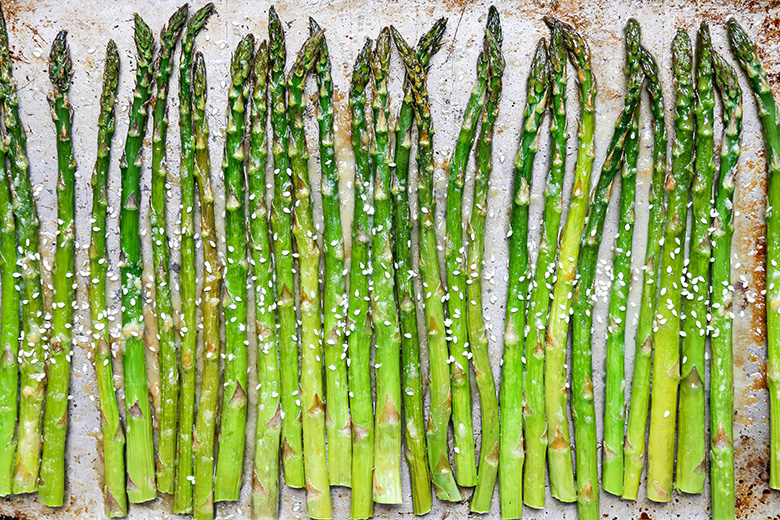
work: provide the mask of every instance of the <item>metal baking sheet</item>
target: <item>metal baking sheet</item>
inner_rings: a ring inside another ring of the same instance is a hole
[[[80,175],[77,181],[77,223],[79,282],[71,396],[66,507],[47,509],[33,495],[0,499],[0,518],[90,519],[103,517],[99,424],[94,372],[89,357],[86,275],[91,197],[88,183],[96,152],[96,124],[105,45],[110,37],[117,41],[122,59],[117,125],[110,181],[112,274],[117,272],[119,157],[124,141],[134,77],[133,12],[139,12],[157,34],[179,0],[107,0],[97,4],[84,0],[7,0],[2,3],[10,34],[23,121],[29,135],[28,149],[41,222],[43,259],[52,260],[56,217],[55,202],[56,164],[54,131],[45,97],[50,88],[46,72],[49,47],[58,30],[67,28],[76,73],[70,97],[75,110],[74,144]],[[587,36],[599,89],[597,100],[597,168],[601,165],[623,94],[623,28],[628,17],[635,16],[643,26],[643,42],[660,61],[668,108],[672,106],[670,46],[675,29],[685,27],[693,37],[700,21],[710,22],[714,47],[732,62],[723,27],[728,16],[736,15],[757,44],[777,97],[780,93],[780,7],[777,1],[737,0],[700,1],[516,0],[498,3],[505,33],[505,86],[494,149],[495,166],[490,193],[486,245],[485,311],[493,326],[490,345],[495,377],[499,380],[505,293],[506,244],[512,164],[518,145],[527,73],[536,40],[549,35],[541,17],[550,13],[572,23]],[[438,16],[450,18],[443,46],[433,61],[429,81],[434,120],[438,191],[442,201],[446,187],[445,171],[472,83],[489,2],[414,0],[363,2],[352,0],[298,0],[278,2],[276,6],[287,30],[288,64],[308,33],[307,16],[314,16],[327,32],[332,57],[338,129],[337,140],[345,230],[349,230],[352,173],[347,96],[352,64],[365,37],[374,37],[384,24],[395,24],[409,41],[415,41]],[[738,518],[780,518],[780,496],[767,488],[769,440],[763,289],[765,244],[763,219],[766,184],[766,160],[755,107],[743,74],[739,78],[745,94],[743,152],[738,175],[733,252],[735,363],[735,432]],[[224,132],[228,68],[232,50],[243,35],[251,31],[260,39],[267,37],[267,3],[216,0],[217,13],[196,43],[206,56],[209,82],[208,101],[213,177],[218,178]],[[675,494],[670,504],[655,504],[643,499],[628,503],[602,493],[602,518],[627,519],[709,518],[709,491],[697,496]],[[641,145],[634,257],[643,259],[651,140],[645,99],[641,123]],[[534,176],[531,210],[532,259],[538,240],[549,144],[546,121]],[[249,498],[253,432],[249,429],[241,502],[218,504],[218,518],[251,518]],[[178,196],[178,100],[170,98],[169,166],[174,197]],[[597,414],[603,414],[604,326],[594,337],[594,380]],[[145,505],[131,505],[129,519],[172,518],[170,497],[163,496]],[[305,497],[302,491],[283,488],[280,512],[282,519],[305,517]],[[548,496],[545,511],[526,509],[525,518],[576,518],[576,505],[562,505]],[[579,111],[574,82],[570,80],[568,170],[573,170],[576,154],[576,118]],[[378,519],[412,516],[407,473],[404,465],[405,504],[375,507]],[[448,504],[436,501],[428,518],[468,518],[468,503]],[[632,339],[637,315],[639,261],[634,262],[627,337]],[[349,490],[333,488],[334,519],[349,517]],[[608,259],[616,226],[616,208],[613,200],[600,256]],[[401,61],[394,56],[391,98],[396,111],[400,100]],[[315,127],[309,125],[314,193],[319,186]],[[608,295],[608,260],[598,272],[599,294]],[[148,208],[149,148],[145,152],[143,215]],[[498,493],[488,518],[499,518]],[[628,348],[626,365],[630,375],[634,349]],[[600,299],[595,312],[606,315],[606,303]],[[475,397],[475,425],[479,442],[478,402]],[[171,222],[178,222],[177,208],[170,204]],[[178,80],[175,74],[171,92],[176,92]],[[218,198],[217,216],[225,204]],[[572,181],[568,174],[565,201]],[[144,253],[151,251],[147,236]],[[249,424],[254,421],[251,402]]]

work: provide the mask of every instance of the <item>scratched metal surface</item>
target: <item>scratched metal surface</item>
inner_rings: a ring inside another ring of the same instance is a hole
[[[77,220],[79,284],[71,396],[66,507],[56,510],[43,507],[34,495],[0,499],[0,517],[82,519],[103,517],[98,413],[94,372],[89,358],[86,268],[91,200],[88,182],[96,151],[95,130],[105,45],[109,37],[117,40],[122,58],[117,127],[110,181],[112,272],[117,272],[118,159],[126,131],[134,71],[131,15],[139,11],[157,34],[179,0],[107,0],[98,4],[82,0],[7,0],[2,3],[9,29],[24,124],[28,131],[31,172],[38,196],[44,258],[52,259],[54,230],[56,166],[53,129],[45,97],[50,88],[46,73],[48,48],[58,30],[67,28],[76,72],[70,98],[75,110],[74,143],[81,174],[77,181]],[[623,95],[623,26],[630,15],[638,18],[643,28],[643,42],[661,62],[668,108],[671,104],[670,43],[676,27],[686,27],[693,38],[700,20],[710,21],[714,46],[730,59],[723,23],[729,15],[737,15],[751,36],[755,37],[776,94],[780,94],[780,8],[777,1],[639,1],[518,0],[498,3],[505,31],[505,53],[508,63],[494,152],[495,166],[490,193],[485,273],[493,276],[485,286],[486,313],[493,324],[490,347],[496,379],[502,347],[506,262],[506,231],[510,202],[511,166],[517,147],[528,66],[537,39],[549,35],[541,16],[551,13],[573,23],[587,35],[599,84],[596,167],[600,166]],[[365,37],[376,35],[383,24],[394,23],[409,40],[415,40],[439,16],[450,17],[442,51],[434,58],[429,81],[435,127],[439,193],[443,196],[446,184],[444,172],[471,85],[488,2],[415,0],[375,3],[346,0],[301,0],[276,4],[288,31],[288,64],[308,33],[307,16],[313,15],[326,30],[333,60],[339,128],[337,138],[345,230],[350,220],[351,156],[346,95],[352,63]],[[736,218],[733,252],[735,358],[737,502],[738,518],[780,518],[780,495],[768,490],[768,410],[765,371],[765,341],[763,289],[765,158],[754,102],[745,96],[743,150],[735,198]],[[218,13],[196,44],[206,57],[209,79],[209,115],[213,176],[218,175],[225,121],[226,83],[231,50],[247,31],[266,38],[267,4],[217,0]],[[661,505],[642,499],[633,504],[602,494],[603,518],[708,518],[709,491],[697,496],[674,495],[671,504]],[[644,250],[651,139],[645,100],[642,119],[637,221],[633,257],[642,259]],[[546,120],[534,177],[531,226],[532,254],[535,258],[549,143]],[[250,518],[249,479],[252,456],[252,405],[241,502],[218,505],[218,518]],[[604,385],[604,325],[594,336],[596,408],[601,417]],[[170,106],[169,165],[172,189],[177,196],[178,146],[176,96]],[[129,518],[170,518],[171,498],[164,495],[151,503],[131,506]],[[286,520],[305,516],[304,493],[284,487],[280,513]],[[549,497],[545,511],[525,510],[526,518],[576,518],[576,506],[559,504]],[[407,474],[404,468],[405,504],[375,507],[377,518],[412,516]],[[569,87],[570,138],[567,165],[571,172],[576,152],[576,91],[572,80]],[[467,518],[469,505],[435,502],[430,518]],[[628,337],[632,339],[637,314],[639,261],[634,262]],[[337,487],[332,491],[335,518],[348,517],[349,490]],[[608,259],[616,225],[616,208],[613,200],[600,257]],[[401,62],[394,57],[391,96],[394,107],[399,106]],[[315,190],[319,186],[315,130],[309,125]],[[144,152],[145,214],[148,203],[148,146]],[[609,272],[599,270],[600,295],[608,294]],[[626,365],[630,375],[634,350],[629,340]],[[497,492],[489,518],[499,518]],[[171,222],[178,222],[178,208],[170,204]],[[597,316],[606,314],[606,302],[598,301]],[[477,400],[475,396],[475,424],[479,441]],[[170,224],[174,247],[177,225]],[[748,85],[740,74],[743,90],[748,93]],[[218,197],[218,216],[225,203]],[[144,253],[151,251],[147,237]],[[572,182],[569,174],[565,198]]]

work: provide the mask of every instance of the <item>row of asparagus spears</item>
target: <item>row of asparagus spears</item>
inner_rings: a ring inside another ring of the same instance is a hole
[[[550,17],[551,41],[540,40],[533,58],[514,174],[509,230],[509,285],[500,396],[491,370],[481,284],[493,136],[502,88],[502,33],[497,9],[490,8],[472,90],[449,166],[444,244],[445,276],[440,271],[435,219],[433,125],[425,75],[447,27],[443,18],[412,48],[392,26],[364,45],[354,66],[349,100],[355,166],[351,256],[346,263],[335,140],[331,64],[324,31],[311,19],[309,36],[288,72],[283,27],[273,7],[269,13],[269,39],[257,45],[251,34],[241,40],[231,62],[224,155],[225,255],[219,253],[208,145],[205,62],[194,41],[215,10],[210,3],[189,17],[186,5],[176,11],[161,32],[157,53],[152,31],[135,15],[136,81],[121,166],[121,338],[110,337],[107,246],[108,182],[119,66],[117,46],[108,42],[98,124],[98,152],[93,174],[89,290],[103,442],[105,507],[108,517],[126,516],[129,504],[153,500],[158,492],[173,494],[173,511],[212,519],[215,502],[239,500],[246,439],[248,344],[256,344],[258,393],[252,504],[256,518],[278,516],[280,469],[288,486],[306,488],[309,517],[331,518],[330,486],[352,487],[351,517],[370,518],[374,503],[401,504],[401,452],[410,469],[414,513],[426,514],[432,507],[431,483],[440,500],[461,501],[461,487],[474,487],[471,511],[488,512],[498,478],[502,518],[521,518],[523,506],[544,508],[546,466],[553,498],[578,504],[580,518],[599,518],[599,490],[636,500],[647,451],[649,499],[669,502],[673,488],[699,494],[705,486],[706,451],[704,374],[706,339],[711,339],[710,452],[713,518],[735,517],[730,262],[734,189],[740,149],[741,93],[734,69],[712,47],[706,23],[698,31],[695,62],[687,32],[679,30],[672,46],[675,99],[671,168],[667,172],[665,106],[655,58],[641,45],[638,22],[626,24],[626,98],[593,188],[596,84],[585,39],[569,25]],[[4,19],[0,36],[0,100],[4,134],[0,149],[7,181],[0,184],[0,257],[3,293],[0,495],[37,491],[47,506],[63,505],[68,389],[74,297],[75,165],[71,140],[72,109],[68,97],[72,68],[64,30],[54,41],[50,58],[51,104],[57,135],[57,243],[51,287],[42,287],[36,215]],[[624,350],[639,146],[639,107],[643,87],[649,95],[654,147],[650,209],[631,392],[626,419]],[[614,242],[607,333],[604,436],[599,484],[592,362],[596,268],[611,193],[619,193],[618,232]],[[150,111],[152,130],[150,214],[161,406],[153,415],[146,370],[140,225],[142,149]],[[732,48],[756,95],[769,151],[768,298],[776,298],[775,234],[772,187],[778,163],[777,110],[754,46],[733,19],[727,25]],[[181,270],[174,277],[166,222],[169,173],[166,160],[168,86],[179,40]],[[541,240],[534,266],[527,253],[530,194],[543,117],[550,108],[551,156],[546,181]],[[313,216],[303,92],[308,73],[315,75],[324,231],[320,240]],[[580,106],[577,159],[568,214],[561,226],[567,138],[566,93],[568,60],[577,72]],[[392,41],[400,53],[406,72],[403,101],[393,126],[387,86]],[[431,403],[426,425],[417,305],[425,315]],[[723,101],[723,135],[719,167],[713,160],[715,90]],[[772,487],[778,487],[779,409],[772,394]],[[472,148],[476,165],[473,206],[464,226],[463,192]],[[480,398],[482,433],[477,460],[471,408],[471,370]],[[114,383],[113,358],[119,356],[124,377],[124,429]],[[410,185],[412,126],[416,120],[418,185]],[[777,357],[774,313],[768,312],[770,367]],[[568,418],[569,382],[574,429],[575,477]],[[52,290],[52,318],[45,319],[42,290]],[[171,287],[178,284],[182,308],[175,314]],[[685,244],[689,205],[693,212],[689,245]],[[571,321],[571,382],[566,362]],[[454,472],[447,444],[452,421]],[[266,170],[273,170],[273,190],[267,193]],[[411,215],[411,194],[417,194],[418,215]],[[412,245],[414,222],[418,222],[418,248]],[[197,263],[202,263],[202,288],[198,292]],[[155,457],[153,423],[159,432]]]

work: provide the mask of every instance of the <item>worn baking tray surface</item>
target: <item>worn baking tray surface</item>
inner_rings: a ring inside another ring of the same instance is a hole
[[[121,50],[122,68],[109,195],[112,209],[110,235],[112,272],[117,273],[119,157],[123,145],[134,78],[133,12],[140,12],[156,34],[179,3],[175,0],[85,1],[19,0],[3,2],[13,53],[23,121],[29,135],[28,149],[42,227],[42,255],[51,262],[56,221],[56,161],[54,131],[45,97],[50,88],[46,72],[49,47],[59,29],[68,29],[75,76],[70,98],[75,110],[74,146],[80,174],[77,183],[77,224],[79,284],[71,395],[66,507],[54,510],[42,506],[35,495],[0,499],[0,517],[26,518],[87,519],[103,517],[102,480],[95,378],[88,354],[89,313],[86,281],[91,195],[88,183],[96,152],[96,124],[105,45],[113,37]],[[600,167],[623,96],[623,29],[629,16],[637,17],[643,29],[643,42],[660,61],[668,108],[672,106],[670,46],[675,29],[685,27],[693,37],[700,21],[710,21],[714,47],[732,62],[723,25],[728,16],[736,15],[756,42],[777,96],[780,92],[780,12],[777,2],[742,1],[726,2],[572,0],[552,1],[517,0],[497,3],[504,27],[507,67],[494,151],[495,164],[490,193],[486,241],[485,311],[491,323],[491,356],[497,382],[502,348],[507,253],[505,237],[509,214],[513,159],[518,145],[528,67],[537,39],[549,36],[542,16],[549,13],[571,22],[587,36],[598,82],[596,167]],[[338,127],[337,140],[345,230],[350,230],[352,170],[347,95],[352,64],[365,37],[375,37],[382,25],[392,23],[412,42],[439,16],[450,18],[443,46],[432,62],[429,84],[434,119],[438,190],[442,201],[446,184],[445,171],[472,83],[488,2],[416,0],[395,2],[361,2],[346,0],[302,0],[275,5],[287,29],[288,65],[308,33],[307,16],[314,16],[327,33],[332,59]],[[755,107],[743,74],[739,78],[745,94],[743,152],[738,175],[733,249],[735,384],[735,431],[738,518],[780,518],[780,497],[767,489],[769,432],[765,368],[764,269],[765,244],[763,219],[766,184],[765,155]],[[246,32],[267,38],[267,3],[215,0],[218,12],[195,45],[205,54],[209,81],[208,115],[211,128],[212,176],[218,176],[224,133],[228,70],[232,50]],[[695,496],[675,494],[665,506],[647,501],[625,502],[602,492],[603,518],[709,518],[709,491]],[[646,99],[641,121],[634,264],[627,338],[633,338],[637,313],[639,264],[644,252],[651,137]],[[537,244],[549,145],[546,121],[533,181],[530,237]],[[250,518],[249,496],[254,427],[249,427],[241,502],[217,505],[219,518]],[[605,325],[597,326],[594,341],[594,380],[597,416],[603,415]],[[170,96],[169,167],[174,195],[178,198],[178,101]],[[129,518],[171,518],[171,497],[164,496],[152,502],[131,507]],[[304,492],[284,487],[280,515],[289,520],[305,516]],[[576,518],[576,505],[562,505],[548,496],[545,511],[526,509],[525,518]],[[393,507],[376,505],[377,518],[411,516],[411,498],[404,464],[405,504]],[[468,504],[435,503],[429,518],[467,518]],[[334,519],[349,517],[349,489],[333,488]],[[612,201],[600,258],[608,259],[616,226],[616,206]],[[392,64],[391,102],[398,111],[402,65],[395,55]],[[574,137],[578,110],[574,81],[569,81],[569,134]],[[316,130],[308,117],[314,191],[318,192]],[[148,210],[149,149],[145,149],[143,214]],[[608,296],[609,271],[604,267],[598,272],[599,295]],[[569,140],[567,168],[572,171],[576,155],[576,139]],[[498,493],[488,518],[499,518]],[[628,348],[626,364],[630,377],[634,349]],[[606,316],[606,303],[599,299],[596,315]],[[179,209],[170,203],[171,230]],[[478,403],[475,397],[475,426],[479,442]],[[216,214],[221,216],[225,201],[218,197]],[[720,124],[716,128],[716,147],[720,141]],[[567,175],[565,202],[572,179]],[[216,182],[215,193],[222,193],[222,182]],[[316,193],[315,212],[320,213],[319,197]],[[171,92],[179,88],[175,73]],[[254,419],[250,402],[250,426]]]

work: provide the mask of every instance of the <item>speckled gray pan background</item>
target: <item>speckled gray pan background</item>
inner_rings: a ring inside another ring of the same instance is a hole
[[[119,157],[124,141],[134,75],[132,12],[139,12],[157,34],[180,0],[4,0],[24,124],[28,132],[31,169],[42,226],[42,254],[50,260],[54,251],[56,163],[54,130],[45,96],[50,88],[46,73],[49,47],[58,30],[67,28],[76,72],[70,98],[75,110],[74,145],[81,176],[77,179],[77,218],[79,285],[71,396],[66,507],[56,510],[43,507],[35,495],[0,499],[0,517],[22,518],[90,519],[103,517],[99,423],[94,372],[89,354],[86,276],[91,196],[88,182],[96,152],[96,123],[105,45],[110,37],[117,41],[122,61],[117,124],[110,182],[112,272],[117,273]],[[587,36],[598,84],[596,168],[601,165],[623,94],[623,26],[630,15],[641,21],[644,44],[659,58],[668,107],[672,107],[670,45],[675,29],[685,26],[693,38],[701,20],[710,22],[714,46],[733,63],[725,38],[724,21],[735,14],[756,42],[776,93],[780,96],[780,4],[776,1],[705,1],[517,0],[498,3],[504,26],[507,67],[494,153],[495,166],[490,193],[485,274],[485,311],[493,326],[490,346],[496,379],[502,350],[507,247],[505,238],[509,215],[512,162],[518,146],[527,72],[537,39],[549,36],[542,16],[550,13],[572,23]],[[279,1],[277,8],[288,32],[288,64],[308,33],[307,17],[312,14],[326,30],[334,66],[338,130],[337,140],[345,230],[350,226],[352,169],[346,94],[353,61],[365,37],[374,37],[384,24],[394,23],[410,41],[417,39],[438,16],[450,18],[442,49],[432,62],[429,83],[434,118],[438,192],[443,198],[446,183],[445,170],[472,83],[488,2],[416,0],[376,2],[341,0]],[[737,514],[739,518],[780,518],[780,495],[767,489],[769,436],[765,362],[764,300],[763,295],[765,156],[754,101],[747,95],[744,104],[743,156],[739,166],[733,255],[736,413]],[[212,175],[218,179],[225,123],[226,85],[231,51],[244,33],[252,32],[260,39],[267,37],[267,2],[216,0],[218,13],[195,45],[206,55],[209,83],[208,111],[211,128]],[[671,503],[627,502],[602,494],[602,518],[641,519],[709,518],[709,492],[698,496],[674,495]],[[634,259],[644,258],[651,139],[645,99],[641,123],[641,145]],[[544,180],[548,164],[549,134],[546,120],[534,176],[531,225],[532,259],[537,246]],[[605,316],[609,279],[609,257],[616,225],[616,208],[613,200],[601,252],[597,315]],[[251,518],[249,495],[253,429],[250,425],[241,502],[218,505],[218,518]],[[170,99],[169,165],[173,195],[178,198],[179,138],[177,100]],[[596,407],[600,417],[603,405],[605,325],[600,325],[594,339]],[[130,519],[170,518],[171,500],[167,495],[147,504],[131,506]],[[304,492],[283,488],[280,515],[284,520],[305,517]],[[525,510],[525,518],[575,519],[577,506],[560,504],[549,497],[545,511]],[[574,82],[570,80],[568,170],[572,171],[576,152],[576,117],[579,111]],[[467,518],[468,503],[447,504],[436,501],[428,519]],[[320,215],[316,131],[309,111],[309,140],[316,212]],[[407,492],[402,506],[376,506],[377,518],[411,517],[411,498]],[[633,338],[637,311],[639,262],[635,260],[627,338]],[[349,517],[349,490],[337,487],[332,491],[335,518]],[[401,61],[393,56],[391,96],[395,113],[400,102]],[[148,145],[145,156],[143,216],[148,208]],[[631,371],[634,345],[629,339],[626,366]],[[500,518],[497,492],[489,518]],[[178,222],[178,206],[170,204],[171,222]],[[178,225],[170,224],[174,247]],[[475,396],[475,426],[479,433],[477,400]],[[153,330],[154,317],[147,316],[148,330]],[[743,74],[739,76],[744,91],[749,90]],[[171,92],[176,92],[178,82],[175,74]],[[218,197],[218,216],[225,203]],[[151,253],[147,235],[144,254]],[[404,468],[404,486],[408,490],[408,477]],[[566,183],[566,202],[571,178]]]

